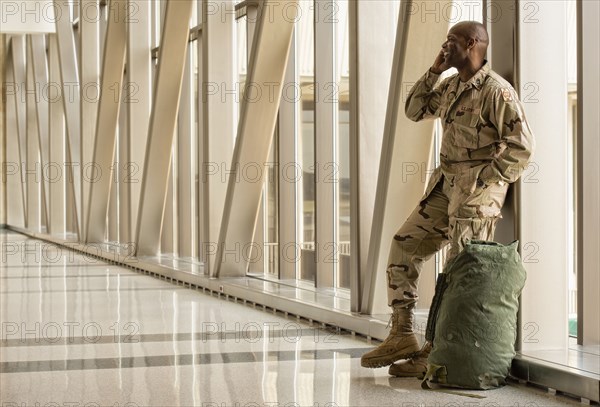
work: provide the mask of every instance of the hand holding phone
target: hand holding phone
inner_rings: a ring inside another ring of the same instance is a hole
[[[447,64],[444,55],[444,51],[442,48],[439,53],[438,53],[434,62],[430,69],[431,72],[435,74],[440,74],[450,68],[450,65]]]

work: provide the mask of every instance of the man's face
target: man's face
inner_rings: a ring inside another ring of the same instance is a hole
[[[460,30],[453,27],[448,33],[446,41],[441,45],[444,52],[445,63],[452,67],[459,68],[463,66],[467,59],[467,40],[464,34]]]

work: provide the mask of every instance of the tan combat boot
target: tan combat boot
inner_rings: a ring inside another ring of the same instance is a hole
[[[411,359],[404,360],[399,363],[392,364],[389,369],[389,374],[398,377],[416,377],[421,379],[424,377],[427,370],[427,359],[432,347],[431,343],[426,342],[423,347],[423,348],[416,356]]]
[[[377,348],[365,354],[361,358],[361,366],[369,368],[377,368],[389,365],[398,360],[411,358],[417,354],[420,350],[417,339],[413,331],[414,308],[414,304],[404,308],[394,307],[391,319],[391,329],[389,335]]]

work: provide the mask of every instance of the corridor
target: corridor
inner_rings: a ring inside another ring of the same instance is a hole
[[[514,406],[558,406],[581,405],[570,399],[513,382],[500,390],[465,393],[485,397],[478,398],[421,390],[419,380],[389,377],[386,368],[372,370],[360,368],[360,355],[371,347],[364,338],[345,332],[327,331],[295,317],[269,311],[258,305],[244,304],[165,281],[73,252],[67,249],[2,229],[1,240],[2,250],[0,316],[2,331],[0,346],[0,405],[4,407],[45,406],[238,406]]]

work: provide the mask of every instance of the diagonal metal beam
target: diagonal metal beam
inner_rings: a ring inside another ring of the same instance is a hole
[[[151,29],[151,8],[153,3],[143,0],[129,0],[129,6],[138,11],[139,21],[128,26],[127,77],[126,87],[129,91],[129,101],[126,105],[128,112],[128,127],[129,146],[127,159],[122,163],[121,169],[127,172],[120,181],[125,183],[129,190],[130,202],[125,237],[121,236],[128,242],[132,242],[136,228],[137,217],[141,187],[141,177],[144,165],[144,159],[151,107],[152,72],[151,67],[151,36],[147,34]],[[125,222],[121,218],[120,223]]]
[[[81,232],[80,228],[82,224],[81,211],[81,181],[82,165],[80,157],[81,148],[80,135],[80,89],[75,41],[68,3],[58,0],[54,0],[55,10],[60,10],[55,20],[61,78],[62,97],[66,122],[67,146],[67,156],[68,162],[66,170],[68,174],[68,188],[72,188],[73,200],[72,204],[77,224],[74,228],[81,239]]]
[[[600,225],[600,165],[598,158],[600,151],[600,141],[597,136],[600,120],[598,113],[600,105],[600,81],[598,77],[598,68],[600,60],[600,52],[597,41],[600,35],[597,19],[600,14],[600,5],[596,2],[577,2],[578,32],[578,74],[577,81],[580,85],[577,92],[578,103],[582,104],[578,112],[577,123],[581,123],[577,129],[577,187],[578,191],[577,202],[577,244],[578,314],[578,345],[590,345],[600,343],[600,322],[596,310],[600,309],[600,300],[597,294],[600,283],[600,274],[597,267],[600,262],[600,239],[598,232]]]
[[[266,0],[262,4],[262,10],[259,14],[248,70],[248,77],[241,107],[239,127],[232,162],[232,172],[229,179],[215,263],[215,275],[220,276],[244,275],[251,260],[254,256],[251,251],[253,234],[260,202],[263,181],[262,177],[255,178],[245,171],[254,168],[265,173],[265,167],[276,123],[285,71],[289,55],[294,25],[295,16],[298,6],[298,1],[287,1],[289,14],[282,12],[281,2]],[[235,259],[223,256],[235,250]],[[273,87],[268,90],[267,85]]]
[[[338,212],[339,198],[336,190],[339,182],[339,162],[337,149],[338,139],[338,105],[339,89],[337,89],[337,57],[338,51],[336,31],[337,23],[330,19],[321,19],[317,18],[315,22],[315,41],[320,45],[315,47],[315,94],[323,97],[315,97],[315,195],[315,224],[316,288],[332,287],[334,283],[334,276],[338,263]],[[316,15],[323,16],[336,5],[332,0],[315,0]]]
[[[399,4],[385,0],[371,0],[367,2],[348,2],[350,26],[349,30],[350,52],[350,187],[351,268],[351,311],[359,312],[369,247],[369,241],[376,191],[376,181],[378,174],[378,168],[385,122],[386,96],[389,89],[390,69],[392,65],[398,9]]]
[[[42,201],[40,177],[41,173],[39,165],[41,160],[39,146],[39,134],[37,116],[37,106],[36,99],[35,82],[33,70],[33,57],[28,53],[26,60],[26,86],[24,94],[24,104],[26,111],[26,164],[22,169],[25,173],[27,196],[27,222],[25,226],[28,230],[40,231],[43,220],[44,221],[40,206]]]
[[[428,163],[432,146],[433,121],[422,123],[415,123],[406,118],[404,111],[403,91],[422,76],[430,66],[448,29],[448,23],[437,23],[431,19],[421,19],[421,15],[413,13],[415,9],[412,0],[402,1],[399,16],[382,147],[369,250],[361,303],[361,312],[368,314],[387,312],[383,279],[387,261],[390,239],[415,206],[425,187],[420,177],[412,177],[402,180],[406,164],[415,164]],[[439,9],[445,9],[452,2],[448,0],[436,0],[439,4]]]
[[[302,241],[299,238],[297,207],[298,203],[300,181],[295,173],[299,155],[298,142],[298,130],[299,113],[295,99],[288,94],[282,99],[279,111],[279,177],[279,250],[279,279],[296,279],[299,263],[298,259],[300,252],[296,253],[296,242]],[[293,32],[284,85],[284,89],[296,89],[296,85],[299,81],[298,56],[298,35]]]
[[[123,92],[122,106],[120,107],[119,114],[118,137],[117,143],[118,148],[115,154],[115,159],[113,181],[113,189],[118,191],[118,201],[116,205],[118,208],[118,242],[128,244],[131,240],[130,218],[131,214],[131,194],[130,183],[128,177],[128,163],[130,159],[131,148],[138,148],[137,145],[131,143],[131,137],[129,133],[130,128],[129,123],[129,110],[126,105],[131,103],[131,99],[128,93],[128,86],[131,82],[129,75],[129,69],[128,66],[124,73]]]
[[[204,269],[209,275],[214,275],[215,265],[216,247],[219,236],[224,203],[227,190],[227,186],[222,177],[222,168],[231,162],[238,119],[238,105],[232,97],[223,97],[224,93],[233,88],[239,82],[233,49],[223,53],[223,44],[235,43],[236,34],[235,27],[235,6],[233,0],[227,0],[220,3],[205,3],[202,9],[202,28],[199,55],[201,74],[200,88],[201,104],[199,115],[202,130],[199,138],[200,176],[199,210],[200,216],[200,258],[204,265]],[[215,5],[221,6],[215,10]]]
[[[7,42],[4,34],[0,34],[0,83],[2,84],[0,87],[0,160],[2,163],[6,163],[6,144],[7,127],[6,122],[7,118],[6,93],[7,80],[6,73],[6,62],[8,59],[6,53],[6,49]],[[7,209],[7,201],[6,197],[7,189],[7,184],[5,175],[6,171],[2,167],[2,179],[0,182],[0,225],[5,225],[7,221],[6,211]]]
[[[48,224],[49,232],[54,235],[64,235],[66,231],[66,178],[63,176],[64,172],[64,163],[66,159],[64,111],[61,93],[57,86],[60,80],[60,70],[58,60],[58,52],[57,39],[55,35],[48,36],[48,51],[49,81],[52,86],[48,93],[50,125],[49,128],[49,163],[51,163],[46,174],[50,180],[48,211],[49,211],[49,220]]]
[[[178,116],[178,123],[177,162],[178,166],[177,173],[177,200],[178,230],[178,244],[177,253],[183,257],[192,257],[193,249],[193,234],[195,216],[194,212],[195,182],[194,176],[196,172],[195,167],[196,162],[194,148],[196,138],[194,118],[192,114],[194,107],[194,81],[193,74],[192,53],[190,49],[186,59],[181,99],[182,103]]]
[[[184,1],[173,1],[167,3],[159,53],[159,63],[156,74],[155,90],[153,96],[153,101],[142,181],[142,186],[136,233],[136,255],[157,255],[160,241],[162,218],[167,190],[170,161],[179,105],[189,34],[189,25],[192,9],[192,2]]]
[[[109,19],[103,53],[101,80],[101,93],[98,109],[92,165],[94,171],[89,193],[85,242],[104,242],[106,229],[106,219],[110,196],[112,182],[113,160],[115,152],[117,132],[122,95],[127,39],[127,0],[113,0],[110,6],[113,13]]]
[[[16,125],[18,144],[20,173],[21,175],[21,188],[23,208],[24,225],[27,225],[27,209],[26,178],[24,168],[26,165],[26,107],[22,96],[25,95],[26,79],[25,52],[25,35],[17,35],[12,38],[11,46],[12,58],[12,64],[11,68],[13,81],[15,88],[14,97],[16,113]]]
[[[5,183],[6,198],[6,220],[7,224],[25,227],[25,208],[24,185],[22,181],[22,171],[20,171],[20,143],[18,127],[17,102],[17,94],[19,90],[14,79],[12,55],[12,48],[13,44],[11,40],[8,44],[5,67],[6,71],[6,84],[5,89],[6,99],[5,110],[6,116],[5,127],[6,131],[5,144],[6,164],[3,170],[3,183]],[[11,92],[14,97],[7,97]]]
[[[401,106],[401,86],[408,39],[410,17],[409,12],[412,0],[403,3],[399,14],[396,39],[390,83],[384,133],[377,186],[377,191],[376,195],[367,265],[363,278],[363,288],[361,302],[361,312],[367,314],[372,313],[376,283],[380,260],[382,239],[381,234],[384,219],[383,215],[389,186],[392,156],[389,148],[393,146],[398,122],[398,116],[403,115],[400,111]]]
[[[101,29],[106,25],[105,12],[107,8],[115,8],[111,6],[101,6],[99,0],[81,0],[74,3],[75,7],[79,2],[79,22],[78,26],[79,42],[79,74],[81,90],[80,111],[81,135],[81,148],[80,157],[82,166],[89,166],[92,162],[100,92],[100,71],[101,67],[100,58],[101,49],[100,44]],[[90,182],[82,182],[81,199],[81,219],[88,219],[88,204]],[[83,237],[87,234],[85,221],[80,229]],[[118,17],[117,11],[121,10],[114,9],[115,16]],[[108,18],[112,19],[112,15]]]
[[[162,218],[160,241],[158,252],[162,254],[170,254],[177,255],[174,244],[177,238],[177,224],[174,218],[174,195],[176,187],[176,176],[175,172],[177,168],[173,163],[177,161],[177,156],[174,147],[170,153],[171,159],[168,171],[168,177],[166,193],[164,200],[165,201]]]
[[[33,65],[33,72],[36,102],[37,128],[42,179],[41,187],[42,193],[41,206],[42,216],[46,221],[46,226],[48,230],[49,218],[48,206],[49,204],[49,190],[50,186],[49,177],[44,176],[44,170],[49,162],[49,106],[47,97],[43,94],[43,90],[48,89],[48,67],[46,53],[45,34],[33,34],[29,36],[29,44]]]

